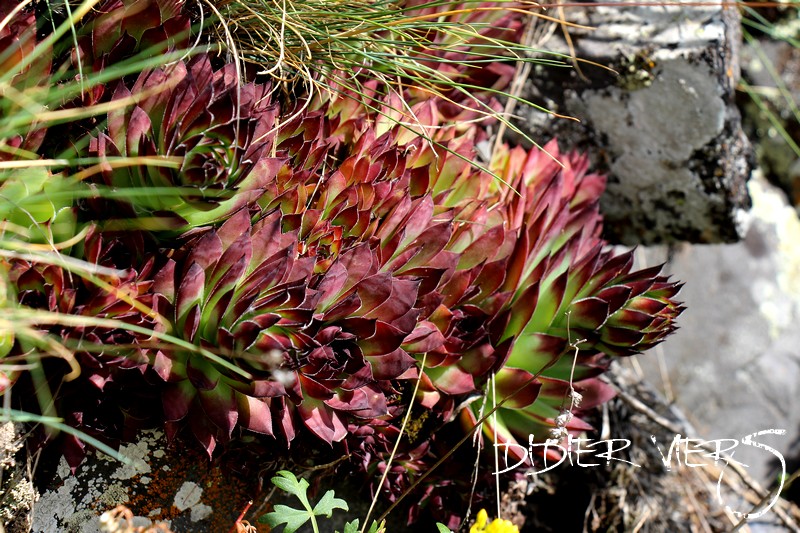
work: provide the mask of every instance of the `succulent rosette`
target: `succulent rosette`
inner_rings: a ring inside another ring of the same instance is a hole
[[[258,201],[262,216],[243,208],[218,228],[200,227],[187,233],[155,278],[153,289],[159,312],[171,318],[171,330],[194,345],[217,353],[217,358],[186,350],[166,349],[155,354],[152,367],[167,383],[163,407],[173,432],[186,420],[210,454],[218,442],[228,441],[237,426],[291,442],[303,430],[330,444],[348,439],[348,446],[360,448],[360,426],[395,422],[404,409],[396,403],[404,388],[402,381],[418,376],[416,365],[426,357],[425,371],[434,375],[439,388],[425,392],[424,406],[437,409],[438,425],[453,415],[455,396],[478,391],[482,377],[505,355],[502,349],[495,356],[485,324],[491,316],[471,309],[450,311],[470,290],[469,278],[452,279],[458,270],[459,254],[446,249],[454,234],[456,209],[436,207],[433,195],[427,190],[429,162],[408,156],[422,139],[398,127],[386,128],[379,138],[367,121],[352,117],[353,134],[348,157],[323,177],[318,172],[317,145],[334,146],[343,141],[320,127],[314,115],[306,124],[290,124],[280,138],[276,156],[294,161],[291,167],[282,166],[276,179],[266,186]],[[435,108],[425,103],[415,110],[431,128],[438,119]],[[481,261],[480,244],[469,250],[465,265]]]
[[[399,124],[386,117],[376,119],[374,129],[363,127],[356,112],[349,113],[347,139],[352,139],[352,154],[331,177],[312,183],[322,194],[286,202],[287,192],[277,194],[270,205],[294,212],[308,232],[340,224],[338,250],[354,242],[346,229],[354,227],[374,227],[354,240],[380,239],[382,268],[388,273],[421,281],[414,306],[419,310],[416,325],[400,346],[423,368],[415,405],[431,416],[423,432],[431,443],[435,429],[458,413],[460,403],[486,390],[490,375],[496,375],[494,390],[498,401],[511,397],[499,411],[497,427],[487,423],[485,433],[497,442],[514,443],[532,433],[543,441],[559,426],[574,433],[592,429],[580,416],[608,400],[614,393],[596,377],[606,371],[613,356],[631,355],[651,348],[675,329],[675,319],[682,309],[674,300],[680,286],[659,274],[660,267],[632,273],[632,253],[614,255],[604,249],[598,202],[605,185],[604,177],[587,172],[587,158],[559,153],[554,142],[543,151],[500,150],[486,173],[469,163],[484,132],[474,127],[441,127],[443,117],[434,101],[414,106],[415,125]],[[390,495],[436,454],[409,446],[400,448],[410,458],[394,466]],[[390,452],[372,432],[363,442],[363,458]],[[477,420],[480,402],[459,412],[468,430]],[[365,199],[381,198],[359,212],[347,203]],[[379,434],[397,430],[398,420],[384,419],[389,425]],[[570,408],[570,420],[561,420],[565,407]],[[379,196],[371,191],[405,191]],[[350,208],[348,218],[337,218]],[[582,396],[580,406],[570,401]]]
[[[389,483],[382,488],[391,499],[441,453],[435,432],[458,415],[469,430],[477,420],[479,401],[493,375],[496,398],[512,397],[498,412],[498,425],[485,424],[485,433],[499,444],[558,428],[563,406],[578,392],[584,401],[563,427],[574,432],[590,429],[581,412],[609,399],[609,389],[597,379],[613,357],[646,350],[672,331],[680,307],[672,300],[679,287],[652,269],[633,273],[630,253],[615,256],[604,250],[597,204],[605,179],[587,172],[586,158],[558,153],[554,143],[542,151],[500,150],[483,171],[471,162],[486,133],[474,125],[446,126],[447,117],[434,100],[413,105],[414,122],[397,121],[390,96],[379,114],[348,98],[321,100],[279,127],[267,87],[252,84],[237,88],[232,70],[215,70],[204,56],[142,75],[129,92],[121,83],[114,95],[145,94],[134,107],[109,115],[108,132],[94,138],[91,149],[102,158],[174,155],[182,168],[107,165],[101,183],[118,191],[144,186],[180,189],[181,195],[129,200],[126,215],[176,216],[193,228],[167,240],[143,232],[123,246],[125,233],[93,233],[84,251],[92,262],[129,271],[112,285],[139,305],[115,300],[115,291],[67,305],[61,312],[118,318],[170,334],[181,342],[158,343],[141,335],[95,328],[92,339],[128,346],[127,356],[81,354],[84,375],[104,393],[134,386],[158,395],[170,436],[187,425],[209,454],[243,430],[274,437],[283,444],[325,442],[374,475],[390,467]],[[414,438],[404,441],[392,466],[386,463],[408,408],[418,422]],[[425,502],[446,502],[435,479],[426,487]],[[112,428],[100,415],[71,408],[95,427]],[[135,424],[137,413],[129,410],[125,424]],[[417,397],[410,395],[419,377]]]
[[[76,182],[59,173],[55,174],[42,167],[32,166],[5,172],[0,171],[0,195],[4,200],[0,205],[0,220],[13,224],[14,233],[28,244],[35,244],[40,246],[51,246],[56,243],[66,242],[73,238],[77,224],[74,201]]]
[[[44,83],[50,73],[51,63],[50,50],[43,47],[36,47],[39,43],[36,33],[36,12],[29,6],[22,6],[14,0],[0,4],[0,20],[6,22],[0,29],[0,77],[11,86],[8,90],[15,96],[14,91],[20,91],[33,88]],[[9,104],[15,100],[5,96],[2,100],[4,106]],[[29,144],[28,149],[32,151],[39,147]]]
[[[131,205],[128,216],[161,218],[166,227],[157,226],[153,229],[196,226],[221,220],[258,199],[266,185],[274,181],[282,162],[270,156],[275,134],[277,105],[271,101],[268,85],[249,83],[241,86],[233,63],[214,70],[208,56],[203,55],[184,62],[142,73],[130,89],[120,82],[114,91],[113,100],[135,98],[139,103],[108,114],[108,133],[100,133],[90,144],[90,155],[109,161],[101,173],[102,182]],[[149,195],[126,196],[143,188],[149,189]],[[112,164],[121,158],[128,158],[126,165]],[[137,164],[136,158],[151,158]]]
[[[18,118],[22,114],[29,116],[31,103],[40,101],[42,94],[49,88],[43,87],[51,71],[51,56],[50,49],[39,45],[36,32],[37,19],[34,9],[22,6],[18,2],[10,1],[0,5],[0,19],[6,22],[0,29],[0,80],[9,85],[0,96],[0,109],[4,116]],[[0,128],[0,161],[14,157],[15,152],[19,151],[29,157],[41,146],[46,130],[35,123],[35,116],[31,116],[26,128],[18,120],[11,130],[4,123]],[[20,105],[20,94],[26,90],[27,107]]]
[[[243,81],[238,68],[220,56],[171,53],[188,47],[190,15],[182,0],[103,0],[75,26],[74,38],[54,55],[38,46],[35,10],[10,1],[0,7],[0,79],[9,89],[0,97],[0,112],[8,116],[21,110],[8,90],[37,97],[56,87],[48,109],[102,104],[106,116],[52,126],[48,138],[34,117],[0,124],[0,162],[63,156],[62,151],[80,157],[75,178],[40,165],[0,174],[0,219],[30,245],[30,252],[0,263],[0,308],[28,315],[26,336],[0,332],[0,360],[43,353],[43,379],[0,373],[0,396],[15,381],[15,398],[36,410],[34,389],[42,384],[59,391],[55,407],[70,425],[108,443],[132,436],[137,428],[163,421],[170,437],[187,428],[212,458],[218,447],[250,431],[276,452],[325,448],[327,457],[338,454],[382,485],[372,487],[393,501],[498,402],[505,402],[483,425],[483,435],[517,462],[530,466],[538,459],[522,453],[532,433],[538,441],[591,430],[591,411],[614,394],[600,378],[615,359],[648,350],[673,332],[682,307],[674,300],[681,286],[662,275],[660,267],[634,271],[632,254],[608,251],[598,206],[606,178],[589,172],[587,158],[559,151],[554,141],[540,151],[498,145],[490,157],[477,147],[495,143],[486,128],[516,70],[509,63],[484,61],[499,42],[519,42],[524,31],[523,4],[447,4],[446,30],[414,33],[405,52],[421,62],[393,87],[360,75],[353,84],[333,80],[330,90],[278,104],[273,85]],[[424,505],[453,527],[459,491],[457,460],[425,482],[409,515],[415,519]],[[430,20],[443,6],[415,0],[398,4],[402,16]],[[66,436],[65,456],[75,468],[85,453],[79,440]],[[139,72],[150,54],[170,53],[165,65]],[[431,75],[429,85],[414,83],[423,72]],[[53,27],[67,15],[52,10]],[[78,219],[87,228],[75,236]]]
[[[0,203],[0,219],[12,223],[30,242],[41,243],[59,242],[72,236],[74,227],[74,215],[67,182],[62,175],[54,174],[45,167],[33,164],[26,166],[23,162],[42,158],[39,152],[48,130],[40,124],[37,109],[45,110],[49,102],[47,82],[51,67],[51,49],[39,44],[36,32],[36,15],[33,9],[14,2],[5,2],[0,7],[0,20],[7,21],[0,29],[0,79],[7,85],[0,97],[0,114],[7,118],[0,127],[0,162],[17,163],[0,171],[0,194],[4,201]],[[26,105],[20,105],[23,93]]]
[[[5,327],[0,330],[0,395],[6,394],[19,377],[21,371],[12,365],[6,365],[7,361],[5,359],[12,351],[17,338],[17,334],[11,327]],[[16,292],[13,287],[9,284],[8,276],[9,264],[5,262],[0,262],[0,309],[4,314],[13,311],[16,307]]]
[[[659,275],[659,267],[632,274],[631,253],[616,256],[605,250],[597,201],[605,186],[604,177],[587,172],[587,158],[559,153],[554,142],[545,151],[500,150],[485,172],[470,162],[486,133],[474,126],[444,126],[447,120],[435,100],[414,105],[412,121],[400,121],[391,98],[373,123],[354,99],[338,98],[319,108],[342,118],[328,120],[329,128],[297,125],[282,147],[290,146],[289,154],[313,154],[312,146],[340,146],[351,154],[324,178],[311,170],[320,159],[309,155],[312,165],[293,159],[300,172],[286,174],[259,202],[265,207],[282,210],[287,226],[298,230],[307,252],[318,257],[317,269],[331,263],[340,252],[360,243],[380,243],[376,250],[382,273],[418,283],[415,296],[416,323],[399,347],[416,358],[421,380],[415,405],[432,415],[423,432],[428,436],[457,413],[460,403],[483,392],[491,375],[496,375],[495,389],[498,400],[514,394],[500,411],[498,427],[485,429],[494,439],[513,439],[506,422],[519,437],[535,433],[545,440],[558,425],[558,418],[572,391],[583,395],[582,407],[573,406],[567,430],[577,432],[592,428],[579,417],[610,398],[611,390],[595,377],[607,369],[612,356],[628,355],[650,348],[674,330],[674,320],[682,308],[672,300],[680,286]],[[364,457],[385,453],[374,436],[365,441]],[[479,401],[460,413],[468,427],[475,423]],[[430,459],[417,452],[412,465]],[[383,418],[395,431],[398,419]]]
[[[186,0],[139,0],[135,1],[115,0],[107,0],[99,5],[94,11],[89,22],[83,29],[87,35],[79,40],[89,48],[82,51],[86,57],[102,61],[103,65],[110,63],[117,63],[124,57],[136,53],[145,51],[149,54],[155,55],[168,49],[176,49],[188,44],[190,25],[189,17],[181,13]]]
[[[519,220],[519,231],[502,286],[513,293],[502,305],[511,311],[498,340],[515,339],[502,368],[495,369],[494,402],[508,398],[494,419],[485,423],[485,431],[496,443],[508,443],[508,453],[531,464],[515,437],[527,444],[529,434],[544,442],[556,433],[580,432],[592,429],[580,416],[613,397],[613,391],[596,377],[606,371],[612,357],[632,355],[653,347],[675,330],[675,319],[683,309],[674,299],[681,286],[660,275],[660,266],[632,273],[632,252],[614,255],[604,249],[598,204],[605,180],[600,176],[587,173],[587,159],[573,155],[560,155],[554,142],[545,149],[562,163],[562,167],[543,152],[525,152],[519,149],[500,154],[494,165],[520,194],[508,204],[507,221]],[[467,429],[473,426],[480,410],[477,403],[460,415]]]
[[[52,69],[52,48],[41,42],[45,40],[42,33],[37,33],[37,24],[42,22],[33,6],[24,4],[16,0],[11,0],[0,5],[0,15],[4,23],[0,30],[0,77],[11,86],[3,97],[15,100],[19,95],[13,91],[31,90],[30,94],[41,94],[36,89],[47,89],[46,84]]]
[[[154,355],[153,368],[168,383],[164,396],[165,415],[174,430],[184,418],[210,454],[218,442],[229,440],[236,426],[263,434],[280,436],[288,444],[304,429],[329,444],[343,440],[349,433],[348,424],[364,424],[395,411],[389,399],[397,394],[391,380],[414,377],[414,359],[400,348],[403,339],[414,329],[416,282],[396,279],[379,272],[380,264],[368,244],[358,244],[336,255],[332,262],[320,261],[301,238],[302,228],[284,230],[293,223],[279,211],[272,211],[251,224],[249,213],[243,209],[217,229],[202,228],[157,273],[153,291],[177,333],[197,346],[220,352],[216,359],[185,350],[161,350]]]
[[[110,67],[125,67],[126,60],[131,65],[135,60],[188,49],[191,25],[189,17],[183,13],[185,0],[107,0],[100,3],[82,22],[77,34],[77,47],[73,49],[70,60],[78,75],[91,79],[90,72],[99,73]],[[81,92],[82,104],[88,106],[108,99],[107,85],[102,83],[92,85]]]
[[[44,354],[41,362],[50,387],[59,390],[56,407],[58,413],[73,427],[102,440],[113,442],[121,438],[131,438],[143,425],[155,423],[151,387],[144,379],[149,363],[148,353],[163,329],[148,292],[152,284],[153,261],[140,259],[144,244],[142,235],[134,233],[101,234],[91,227],[82,246],[87,262],[67,261],[56,255],[39,254],[28,259],[12,259],[7,265],[9,286],[17,300],[14,311],[19,312],[20,328],[9,356],[22,357],[33,352]],[[83,460],[85,445],[73,436],[65,436],[62,452],[73,469]],[[37,396],[33,391],[17,389],[14,399],[27,409],[36,408],[27,404]],[[131,264],[140,265],[138,270],[116,267]],[[34,383],[36,389],[48,385],[44,383]]]

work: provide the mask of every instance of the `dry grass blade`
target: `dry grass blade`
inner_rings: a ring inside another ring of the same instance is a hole
[[[638,469],[632,479],[659,485],[633,489],[631,502],[638,499],[644,502],[654,494],[658,494],[660,508],[657,517],[650,517],[650,527],[654,522],[667,521],[670,510],[680,514],[688,514],[688,509],[679,507],[671,508],[666,495],[677,488],[682,491],[688,505],[695,507],[695,511],[690,517],[697,527],[715,530],[737,530],[745,526],[740,514],[722,505],[719,499],[719,492],[724,486],[727,497],[739,499],[745,513],[755,512],[769,502],[775,503],[771,510],[784,527],[790,530],[798,530],[798,510],[795,504],[779,497],[776,490],[766,490],[748,474],[746,470],[730,456],[717,450],[711,443],[699,442],[695,445],[708,451],[708,454],[693,454],[700,468],[679,468],[671,475],[666,475],[661,471],[653,475]],[[633,442],[646,442],[649,434],[656,434],[661,441],[666,441],[678,434],[686,435],[694,432],[683,419],[682,414],[633,376],[630,371],[618,366],[609,379],[618,393],[616,416],[622,417],[615,425],[617,430]],[[632,504],[622,510],[622,516],[630,518],[642,510]],[[654,458],[657,465],[662,457]],[[648,460],[639,460],[644,465]]]
[[[514,92],[478,86],[470,81],[471,74],[494,63],[546,63],[565,67],[570,59],[537,50],[523,41],[524,19],[557,20],[541,11],[539,4],[530,1],[458,2],[447,0],[412,2],[392,0],[374,0],[366,3],[347,0],[294,2],[290,0],[259,0],[255,2],[228,0],[217,4],[219,19],[212,29],[218,41],[245,64],[256,67],[258,74],[269,77],[291,99],[302,93],[323,92],[333,98],[342,91],[352,97],[360,96],[366,104],[377,105],[385,95],[396,94],[409,103],[416,98],[441,98],[483,116],[508,122],[505,112],[488,107],[485,100],[492,97],[519,99]],[[375,95],[365,96],[361,89],[367,80],[378,80],[381,88]],[[397,109],[410,122],[414,121],[406,109]]]

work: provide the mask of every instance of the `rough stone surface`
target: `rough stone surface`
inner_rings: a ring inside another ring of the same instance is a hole
[[[133,464],[125,465],[101,453],[90,453],[74,476],[62,458],[52,481],[34,509],[32,533],[100,533],[99,519],[102,514],[120,505],[128,507],[135,514],[132,518],[135,525],[149,527],[161,522],[177,533],[226,533],[231,529],[243,511],[248,510],[243,518],[263,532],[269,527],[257,522],[258,517],[272,510],[273,505],[282,504],[297,508],[302,506],[295,497],[278,490],[272,491],[270,472],[284,468],[299,471],[298,465],[279,465],[270,461],[275,457],[265,456],[262,471],[240,471],[239,449],[232,450],[211,462],[195,442],[168,444],[162,431],[143,431],[136,442],[121,446],[121,453],[133,460]],[[342,531],[346,522],[366,516],[371,501],[360,477],[336,474],[316,481],[309,491],[309,498],[316,503],[327,490],[334,489],[336,495],[349,503],[350,512],[335,511],[331,520],[325,519],[323,531]],[[395,513],[388,518],[389,531],[403,531],[406,526],[403,513]],[[379,504],[374,511],[372,518],[377,517],[386,506]],[[307,524],[297,533],[311,533],[311,526]]]
[[[735,84],[738,77],[739,20],[737,10],[715,6],[678,5],[660,6],[624,6],[622,1],[619,6],[587,5],[565,10],[567,19],[597,29],[591,30],[570,29],[576,57],[613,67],[617,73],[581,62],[579,69],[535,68],[524,95],[551,110],[578,118],[580,123],[521,108],[516,111],[527,118],[525,127],[538,143],[556,135],[565,147],[579,147],[592,153],[597,167],[610,173],[608,189],[602,204],[610,237],[622,243],[653,243],[685,240],[692,242],[728,242],[740,239],[736,223],[739,212],[749,206],[745,183],[750,173],[751,148],[742,131],[739,113],[733,102]],[[543,47],[568,54],[569,47],[557,34]]]
[[[23,461],[18,461],[23,445],[22,426],[9,421],[4,423],[0,424],[0,532],[18,533],[28,530],[31,518],[31,510],[39,496],[31,480],[29,471]]]
[[[34,510],[33,533],[99,533],[98,517],[104,512],[124,503],[134,512],[136,525],[151,525],[162,521],[177,532],[212,533],[228,531],[253,494],[252,486],[218,463],[210,463],[207,457],[189,446],[176,443],[169,447],[161,431],[144,431],[137,442],[120,447],[121,453],[133,461],[126,465],[100,453],[90,454],[74,476],[63,459],[48,490],[44,491]]]
[[[667,270],[686,283],[680,295],[688,307],[679,320],[681,330],[663,344],[661,350],[670,388],[677,403],[704,438],[739,438],[764,429],[786,429],[787,435],[764,437],[763,442],[777,449],[788,459],[795,454],[792,449],[800,434],[800,336],[800,238],[800,221],[782,192],[758,176],[749,183],[753,204],[744,240],[734,245],[693,246],[681,245],[668,253],[665,248],[649,249],[643,254],[650,265],[669,259]],[[749,465],[749,472],[763,483],[774,479],[776,463],[770,453],[750,447],[740,447],[734,458]],[[652,383],[663,383],[658,363],[659,349],[637,359]]]

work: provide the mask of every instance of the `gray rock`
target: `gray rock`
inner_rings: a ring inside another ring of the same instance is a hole
[[[143,432],[139,442],[121,448],[120,452],[133,461],[126,466],[101,453],[90,453],[85,462],[73,476],[63,457],[54,481],[49,489],[43,492],[39,502],[35,508],[32,529],[34,533],[77,532],[86,533],[99,532],[97,517],[104,511],[127,502],[135,490],[147,490],[146,483],[142,483],[139,488],[131,481],[135,476],[150,473],[152,452],[164,437],[161,432]]]
[[[525,128],[538,143],[556,135],[566,148],[578,147],[590,151],[598,168],[609,171],[609,185],[602,204],[610,237],[625,244],[669,242],[679,240],[694,242],[731,242],[741,238],[736,223],[740,211],[750,206],[745,184],[750,174],[751,146],[742,132],[739,113],[733,102],[735,84],[739,74],[737,59],[740,40],[740,21],[736,10],[718,6],[624,6],[622,1],[619,6],[584,6],[567,12],[568,20],[596,28],[592,30],[570,30],[577,57],[612,67],[617,73],[581,62],[580,69],[536,68],[528,81],[526,98],[541,102],[548,109],[580,119],[580,123],[561,119],[533,110],[517,109],[526,119]],[[563,39],[554,37],[543,47],[565,53],[570,51]]]
[[[229,471],[223,471],[219,465],[211,464],[204,455],[184,443],[176,442],[169,446],[162,431],[149,430],[139,433],[136,442],[120,446],[120,453],[131,461],[126,465],[100,452],[91,452],[73,475],[63,457],[54,479],[43,493],[33,512],[32,533],[100,533],[100,515],[123,504],[141,513],[132,517],[135,526],[149,526],[161,523],[178,532],[191,532],[196,533],[226,531],[232,527],[242,506],[244,483]]]
[[[25,467],[24,462],[18,461],[19,453],[23,446],[24,438],[21,432],[22,426],[11,421],[0,424],[0,532],[14,533],[29,530],[31,510],[39,496],[32,482],[29,472]]]
[[[119,452],[130,460],[130,464],[123,464],[105,454],[91,451],[73,475],[63,457],[54,478],[49,484],[34,508],[32,533],[101,533],[102,514],[123,505],[130,509],[133,525],[149,527],[164,524],[177,533],[224,533],[232,528],[241,512],[248,511],[245,519],[252,522],[271,509],[262,502],[269,492],[271,504],[281,503],[296,508],[302,506],[296,498],[281,491],[258,491],[258,475],[268,475],[269,471],[244,475],[230,467],[239,461],[234,452],[227,456],[210,461],[194,441],[185,442],[178,439],[169,444],[162,430],[148,430],[138,433],[135,442],[122,445]],[[323,531],[342,530],[345,521],[364,517],[370,503],[363,487],[355,477],[330,475],[312,498],[316,503],[328,489],[335,489],[336,495],[349,503],[351,513],[336,511],[332,520],[325,520]],[[299,533],[311,532],[311,525],[300,528]],[[283,468],[274,463],[262,463],[270,468]],[[379,505],[373,519],[382,511]],[[287,464],[285,468],[298,469]],[[247,505],[250,499],[255,505]]]
[[[680,330],[653,353],[636,358],[653,384],[664,382],[657,359],[663,355],[669,387],[676,402],[700,433],[697,437],[709,439],[728,438],[740,439],[749,434],[768,429],[786,429],[786,435],[773,435],[754,440],[772,446],[788,459],[792,454],[792,446],[800,436],[800,328],[800,248],[800,222],[782,192],[758,176],[749,182],[753,205],[744,240],[738,244],[702,246],[680,245],[669,254],[668,271],[686,283],[680,296],[688,308],[679,319]],[[748,465],[750,474],[766,485],[775,479],[778,462],[772,453],[749,446],[738,446],[734,458]],[[651,249],[642,252],[648,265],[656,264],[667,258],[667,249]]]

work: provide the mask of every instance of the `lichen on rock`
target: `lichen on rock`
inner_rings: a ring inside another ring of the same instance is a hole
[[[170,445],[162,431],[143,431],[136,441],[121,447],[122,454],[134,461],[133,466],[123,465],[105,454],[92,452],[73,475],[63,458],[52,483],[37,505],[33,533],[61,533],[67,531],[98,532],[100,515],[121,505],[130,513],[130,523],[137,527],[150,527],[154,524],[163,523],[178,531],[191,531],[195,533],[224,531],[233,523],[246,502],[252,497],[252,489],[239,480],[232,480],[222,472],[218,464],[210,463],[205,455],[177,441]]]
[[[537,142],[557,136],[561,144],[586,148],[597,167],[609,171],[609,182],[602,204],[607,235],[613,240],[627,244],[685,241],[706,243],[738,241],[742,236],[736,221],[750,204],[746,186],[752,165],[752,148],[742,131],[740,115],[733,99],[739,74],[740,19],[736,10],[717,5],[680,4],[666,6],[585,5],[564,11],[570,21],[592,27],[593,31],[572,29],[573,48],[557,35],[543,47],[582,58],[574,69],[549,69],[535,72],[528,81],[526,96],[555,112],[577,118],[581,122],[567,121],[533,109],[520,108],[516,111],[527,118],[527,130]],[[606,67],[593,66],[587,60]]]
[[[23,445],[23,439],[20,432],[20,427],[9,421],[0,425],[0,522],[7,532],[27,531],[30,524],[30,512],[39,495],[34,486],[29,471],[19,464],[17,457]]]

